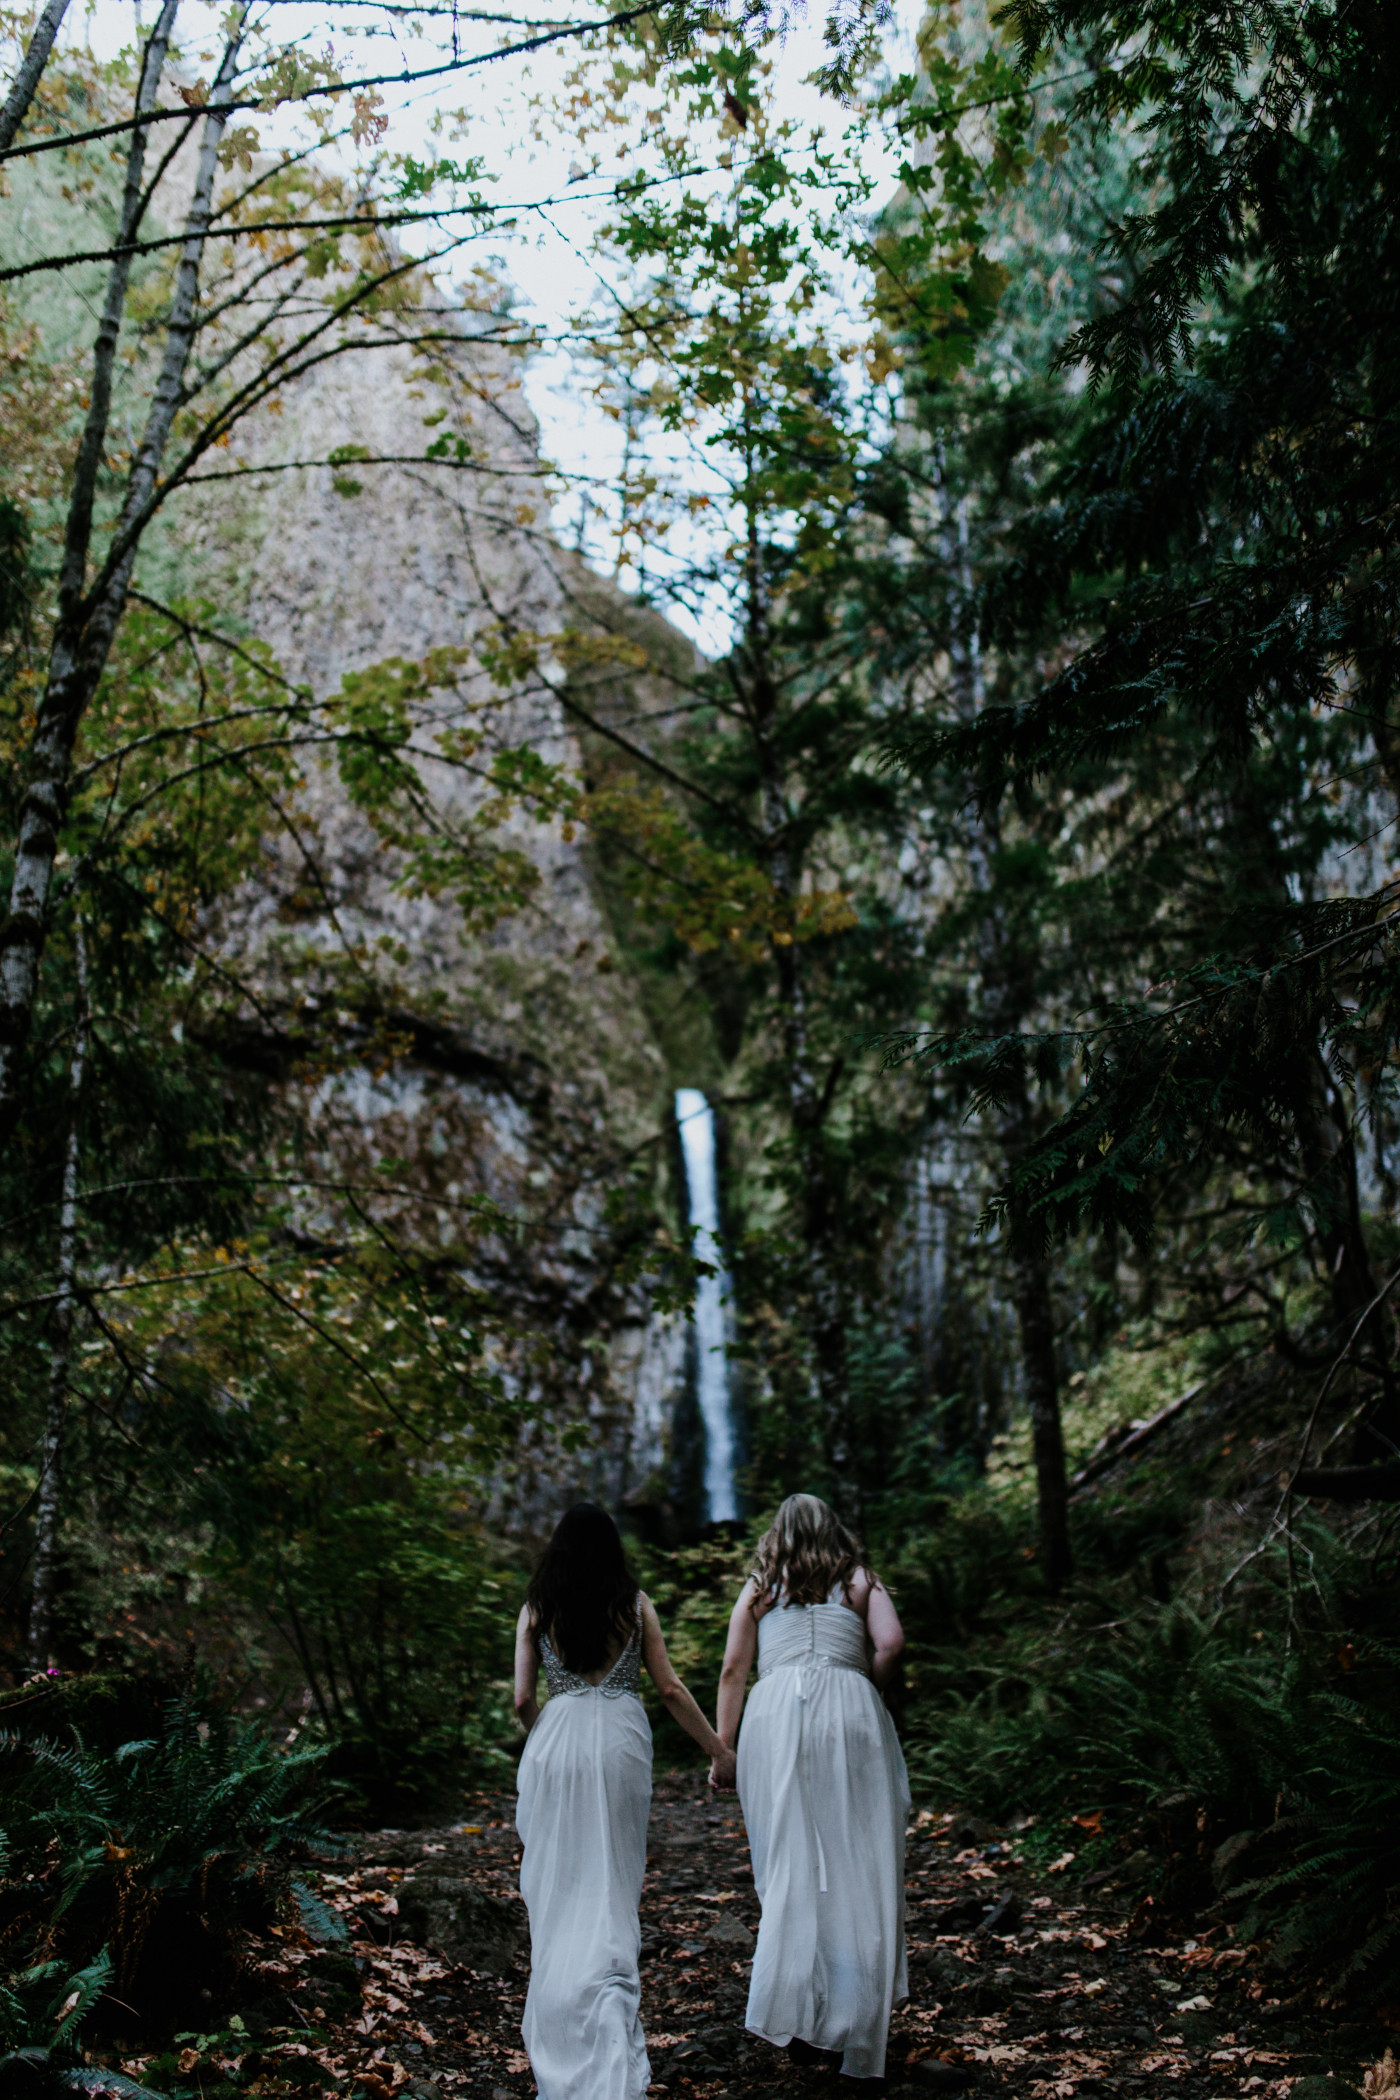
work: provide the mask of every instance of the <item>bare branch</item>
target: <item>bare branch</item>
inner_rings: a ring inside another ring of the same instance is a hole
[[[561,40],[624,26],[656,12],[654,5],[637,7],[591,22],[570,24],[495,50],[450,60],[435,67],[382,73],[347,81],[322,84],[278,99],[278,107],[357,92],[384,85],[410,86],[538,50]],[[49,151],[65,149],[129,131],[135,120],[120,121],[0,150],[0,161]],[[265,97],[231,99],[228,111],[264,110]],[[171,108],[156,112],[156,119],[182,119],[186,110]]]
[[[67,0],[47,0],[33,33],[0,116],[0,153],[7,153],[27,112],[47,62],[59,27],[66,10]]]
[[[1303,1496],[1347,1502],[1400,1502],[1400,1462],[1386,1462],[1377,1464],[1300,1469],[1292,1484],[1292,1492]]]

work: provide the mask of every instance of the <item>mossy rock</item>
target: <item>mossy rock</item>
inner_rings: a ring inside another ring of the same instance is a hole
[[[314,1996],[332,2018],[343,2017],[358,2007],[363,1996],[360,1969],[356,1957],[342,1951],[318,1951],[311,1959],[307,1973],[309,1983],[314,1986]]]
[[[1290,2100],[1363,2100],[1363,2096],[1350,2084],[1332,2075],[1316,2074],[1301,2078],[1291,2089]]]

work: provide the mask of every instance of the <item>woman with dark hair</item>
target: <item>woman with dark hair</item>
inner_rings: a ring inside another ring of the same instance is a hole
[[[727,1746],[738,1742],[737,1780],[762,1912],[746,2016],[748,2029],[809,2059],[816,2053],[839,2056],[842,2072],[855,2078],[882,2078],[892,2004],[908,1995],[904,1933],[904,1840],[910,1797],[903,1755],[881,1695],[905,1643],[893,1602],[832,1510],[813,1495],[785,1499],[757,1549],[754,1565],[731,1616],[718,1700],[718,1730]],[[745,1688],[756,1657],[760,1679],[744,1711]],[[712,1783],[723,1788],[726,1774],[716,1768]]]
[[[542,2100],[643,2100],[651,2076],[640,2022],[639,1917],[651,1793],[652,1739],[640,1696],[640,1669],[644,1664],[672,1715],[715,1761],[716,1784],[733,1785],[734,1759],[673,1671],[654,1608],[639,1588],[613,1519],[598,1506],[584,1502],[564,1514],[539,1562],[517,1624],[514,1708],[529,1733],[519,1768],[517,1826],[524,1848],[519,1884],[529,1912],[532,1970],[521,2031]],[[536,1697],[542,1663],[550,1696],[542,1711]]]

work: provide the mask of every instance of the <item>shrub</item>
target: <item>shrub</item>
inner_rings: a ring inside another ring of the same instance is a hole
[[[283,1754],[259,1732],[219,1710],[199,1686],[188,1686],[166,1702],[155,1734],[111,1744],[88,1744],[75,1726],[67,1738],[0,1729],[5,1810],[3,1867],[0,1871],[0,1951],[13,1978],[0,2010],[10,2044],[61,2045],[72,2040],[80,2021],[108,2006],[151,2033],[233,1997],[246,1933],[271,1923],[286,1900],[286,1863],[318,1834],[307,1821],[304,1805],[313,1753]],[[95,1701],[99,1717],[122,1711],[116,1696]],[[131,1702],[141,1706],[150,1691],[140,1687]]]
[[[1376,1997],[1400,1982],[1400,1655],[1376,1643],[1364,1652],[1361,1669],[1336,1670],[1336,1641],[1256,1642],[1239,1619],[1211,1623],[1181,1604],[1146,1605],[1106,1626],[1019,1624],[982,1657],[946,1654],[924,1669],[908,1757],[916,1787],[1000,1815],[1029,1810],[1052,1822],[1054,1851],[1071,1843],[1083,1869],[1147,1839],[1158,1857],[1159,1889],[1178,1910],[1211,1909],[1245,1939],[1265,1939],[1277,1970],[1312,1969]],[[1236,1887],[1219,1888],[1215,1869],[1224,1840],[1236,1839]],[[1083,1832],[1106,1824],[1117,1845],[1086,1844]]]

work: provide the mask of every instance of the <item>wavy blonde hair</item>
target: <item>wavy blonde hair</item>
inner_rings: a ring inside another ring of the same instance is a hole
[[[838,1581],[845,1590],[862,1562],[862,1548],[825,1502],[810,1494],[794,1494],[781,1503],[771,1526],[758,1543],[751,1573],[755,1587],[754,1608],[769,1598],[781,1597],[787,1603],[799,1606],[826,1602]]]

